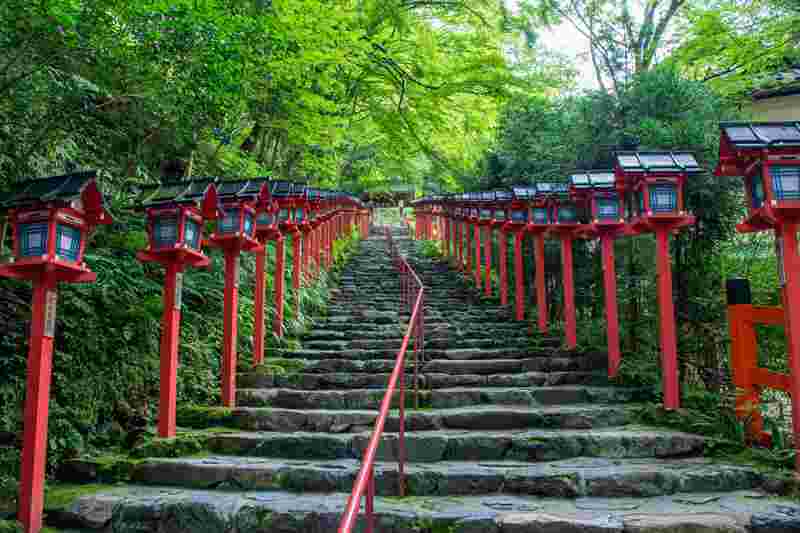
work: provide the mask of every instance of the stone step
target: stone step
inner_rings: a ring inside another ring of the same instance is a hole
[[[559,368],[565,365],[575,369],[583,369],[600,368],[606,365],[607,357],[603,354],[587,356],[579,352],[564,352],[546,348],[532,347],[527,348],[493,349],[460,349],[448,350],[425,348],[425,359],[440,365],[441,369],[437,368],[430,371],[447,372],[446,368],[456,368],[461,362],[463,368],[478,364],[482,361],[509,359],[514,360],[521,366],[514,372],[524,372],[525,365]],[[300,349],[291,348],[274,350],[275,355],[279,358],[297,360],[343,359],[348,360],[396,360],[401,343],[382,349],[375,348],[369,349],[342,347],[337,344],[345,341],[325,341],[327,349],[304,348]],[[539,362],[524,363],[529,359],[543,360]],[[412,354],[414,346],[412,342],[407,353]],[[550,359],[550,363],[542,362]],[[449,355],[452,359],[445,359]]]
[[[380,497],[375,499],[376,533],[413,533],[446,531],[453,533],[631,533],[778,533],[800,530],[800,505],[788,499],[767,498],[762,492],[738,491],[671,495],[646,498],[607,499],[594,497],[567,499],[506,495],[442,497],[433,496],[404,499]],[[215,491],[169,487],[127,486],[80,497],[62,513],[62,518],[80,526],[104,530],[176,533],[180,531],[201,531],[209,533],[251,532],[298,533],[335,533],[350,492],[323,493],[276,491]],[[364,531],[363,514],[355,530]]]
[[[513,405],[528,406],[580,404],[591,403],[609,404],[629,401],[636,396],[636,390],[605,387],[573,386],[553,386],[551,387],[527,387],[510,388],[472,387],[425,390],[419,390],[420,405],[436,408],[451,408],[486,404],[495,405]],[[272,407],[298,409],[377,409],[386,393],[381,389],[363,389],[320,391],[316,390],[272,389],[246,389],[242,388],[237,390],[237,405],[244,407]],[[407,405],[413,405],[413,392],[407,392]],[[393,400],[393,406],[399,405],[399,393]]]
[[[629,407],[601,405],[575,405],[571,406],[528,407],[506,406],[479,406],[447,409],[407,410],[405,424],[407,431],[426,431],[448,429],[495,430],[529,428],[549,428],[586,429],[625,425],[631,420]],[[342,433],[370,431],[377,416],[378,410],[302,410],[271,408],[236,408],[233,413],[233,427],[245,430],[282,432],[300,431]],[[395,409],[386,420],[386,431],[399,431],[399,412]]]
[[[389,380],[395,362],[390,359],[369,361],[371,370],[336,372],[318,372],[319,366],[310,371],[295,372],[286,374],[240,373],[237,378],[238,387],[248,389],[263,389],[280,388],[310,390],[351,389],[356,388],[379,389],[384,390]],[[436,389],[456,387],[522,387],[568,385],[582,385],[609,386],[607,371],[571,371],[569,372],[530,372],[510,374],[491,374],[487,375],[463,374],[418,373],[419,387],[425,389]],[[413,372],[413,359],[409,358],[406,373],[407,385],[411,387]],[[343,359],[329,359],[316,361],[320,363],[343,363],[349,365],[362,362]],[[385,365],[385,371],[379,372],[373,369],[380,364]]]
[[[535,464],[509,461],[414,463],[407,465],[405,479],[408,496],[447,496],[507,494],[565,498],[595,497],[606,498],[652,497],[665,495],[744,490],[758,490],[775,484],[769,476],[750,467],[719,465],[704,459],[626,459],[577,458],[569,460]],[[284,490],[300,492],[345,492],[351,489],[361,465],[357,459],[338,459],[325,461],[266,459],[231,456],[212,456],[200,458],[147,460],[134,466],[131,475],[133,481],[145,484],[203,489],[255,490]],[[398,490],[398,463],[378,462],[375,466],[376,494],[383,496],[394,496]]]
[[[426,363],[423,367],[423,372],[432,372],[448,374],[495,374],[529,372],[547,372],[584,371],[599,370],[605,368],[607,364],[606,359],[572,357],[568,358],[546,357],[529,357],[531,358],[497,359],[456,360],[437,359]]]
[[[407,461],[425,463],[443,461],[485,461],[508,460],[534,462],[550,461],[580,457],[623,458],[662,458],[695,456],[702,453],[705,440],[699,436],[664,430],[619,427],[587,430],[530,430],[480,431],[438,430],[419,432],[406,432],[405,445]],[[342,434],[302,432],[293,433],[251,432],[214,434],[208,438],[209,449],[217,454],[296,459],[360,459],[367,448],[371,432]],[[396,461],[399,454],[398,433],[383,433],[376,458],[385,461]]]

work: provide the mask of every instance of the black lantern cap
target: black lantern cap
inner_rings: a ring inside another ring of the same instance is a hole
[[[263,180],[254,179],[250,180],[222,181],[218,183],[217,188],[218,197],[221,201],[238,200],[257,200],[262,193],[263,188],[267,182]]]
[[[211,218],[215,209],[217,198],[215,183],[218,179],[206,177],[187,180],[167,182],[160,184],[146,185],[139,188],[135,206],[142,209],[155,208],[165,208],[186,205],[202,206],[204,217]]]
[[[527,185],[516,185],[512,187],[512,193],[515,200],[520,200],[524,201],[533,199],[535,194],[535,189]]]
[[[534,186],[534,194],[537,199],[557,197],[568,195],[569,187],[567,183],[555,182],[537,182]]]
[[[570,184],[574,189],[581,190],[610,190],[615,188],[615,176],[613,170],[581,170],[573,173],[570,177]]]
[[[305,197],[307,190],[306,184],[293,182],[286,180],[277,180],[272,182],[272,188],[271,192],[273,197],[280,198]]]
[[[699,173],[703,170],[699,165],[693,154],[686,152],[654,151],[643,151],[639,152],[629,151],[621,151],[616,153],[615,157],[617,165],[625,172],[635,172],[639,173],[658,172]]]
[[[723,122],[719,125],[726,139],[737,148],[800,147],[800,122]]]
[[[18,183],[13,187],[10,198],[4,201],[0,205],[5,208],[13,208],[28,207],[39,203],[56,202],[69,203],[80,198],[88,187],[96,180],[97,171],[86,171],[78,173],[25,180]]]
[[[514,198],[514,192],[507,190],[494,190],[495,197],[495,201],[503,203],[511,202]]]

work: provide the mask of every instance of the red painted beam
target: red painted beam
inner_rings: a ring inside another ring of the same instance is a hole
[[[515,279],[515,302],[516,320],[521,321],[525,320],[524,306],[525,300],[524,275],[524,268],[522,252],[522,241],[525,234],[521,231],[514,234],[514,257]]]
[[[301,273],[302,245],[301,234],[299,231],[292,234],[293,256],[292,281],[292,286],[294,294],[295,313],[295,317],[299,316],[301,294],[300,296],[301,278]]]
[[[486,297],[491,297],[492,293],[491,275],[492,269],[492,257],[493,235],[493,231],[491,226],[488,225],[486,238],[484,242],[485,268],[485,283],[484,292]]]
[[[575,349],[577,345],[576,324],[576,317],[574,281],[572,241],[572,233],[564,232],[561,236],[562,274],[564,297],[565,329],[566,342],[569,349]]]
[[[51,381],[53,344],[57,295],[55,275],[43,274],[41,278],[33,281],[33,290],[31,332],[27,365],[27,376],[25,401],[24,436],[21,465],[19,491],[18,518],[25,527],[26,533],[38,533],[42,526],[47,443],[49,396]]]
[[[614,240],[612,235],[602,234],[601,241],[604,284],[607,330],[608,367],[609,377],[616,377],[621,360],[619,336],[617,293],[614,251]]]
[[[276,262],[275,267],[274,290],[275,317],[273,326],[275,335],[279,337],[283,337],[283,326],[285,299],[285,239],[281,236],[275,241],[276,247]]]
[[[499,254],[498,261],[499,261],[500,277],[501,305],[506,306],[508,305],[508,277],[507,258],[508,254],[507,241],[507,234],[503,231],[499,231]]]
[[[669,246],[669,229],[661,227],[656,229],[657,286],[660,315],[659,319],[662,355],[662,372],[664,403],[664,407],[671,410],[680,409],[680,399],[676,332],[672,286],[671,260]]]
[[[784,298],[785,305],[787,348],[788,346],[791,382],[792,416],[794,439],[795,445],[798,450],[796,454],[796,469],[800,472],[800,446],[796,445],[800,442],[800,256],[798,250],[797,233],[800,225],[794,223],[783,223],[779,229],[783,244],[783,267],[785,275]]]
[[[236,401],[236,377],[238,322],[238,294],[240,250],[234,246],[224,250],[225,266],[224,303],[224,319],[222,369],[222,402],[224,407],[235,407]]]
[[[536,271],[537,313],[537,322],[540,333],[546,333],[548,329],[548,309],[546,289],[545,250],[545,237],[543,233],[539,233],[534,236]]]
[[[474,278],[477,290],[480,290],[482,280],[481,265],[482,267],[481,252],[481,226],[475,223],[473,234],[475,256],[474,271]]]
[[[164,291],[163,296],[162,326],[160,352],[160,392],[158,430],[159,438],[173,438],[176,434],[176,412],[178,349],[180,332],[181,310],[182,272],[183,266],[177,263],[168,263],[166,267]]]
[[[265,350],[265,320],[266,292],[266,265],[267,247],[265,243],[262,249],[255,252],[255,283],[254,306],[254,341],[253,366],[257,366],[263,363]]]

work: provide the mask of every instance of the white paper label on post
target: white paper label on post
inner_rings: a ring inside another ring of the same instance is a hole
[[[57,292],[54,290],[48,290],[46,294],[45,303],[44,331],[43,335],[50,338],[54,337],[56,320],[57,304]]]
[[[176,274],[175,286],[174,303],[174,309],[180,312],[182,305],[183,276],[183,272]]]

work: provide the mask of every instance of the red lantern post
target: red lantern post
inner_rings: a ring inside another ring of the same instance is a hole
[[[97,278],[83,261],[85,248],[91,232],[96,225],[112,223],[112,219],[105,209],[102,195],[96,184],[96,171],[24,181],[18,184],[8,200],[1,205],[7,209],[12,229],[15,256],[11,262],[0,264],[0,276],[32,281],[33,291],[26,388],[23,445],[20,473],[18,516],[27,533],[38,533],[42,526],[47,443],[48,411],[52,366],[52,356],[56,322],[57,288],[59,282],[73,283],[92,282]]]
[[[274,182],[272,190],[272,196],[278,204],[278,224],[282,235],[290,235],[292,239],[293,252],[292,277],[292,284],[296,314],[299,313],[300,303],[300,279],[302,251],[301,246],[301,232],[300,228],[305,218],[306,190],[304,185],[282,180]],[[285,254],[281,253],[278,257],[282,267]]]
[[[525,318],[525,307],[524,270],[522,243],[524,238],[526,227],[530,218],[530,212],[529,202],[532,197],[532,190],[525,186],[513,186],[513,198],[510,205],[510,218],[503,227],[503,231],[514,235],[514,261],[515,283],[515,319],[522,322]]]
[[[702,172],[693,155],[688,153],[656,152],[639,152],[621,151],[616,154],[615,174],[618,190],[624,190],[630,196],[633,209],[629,222],[633,233],[653,232],[656,236],[656,255],[658,283],[658,298],[660,310],[660,335],[661,341],[664,405],[665,409],[679,409],[680,397],[677,352],[677,345],[672,286],[671,260],[669,250],[669,235],[679,229],[693,224],[695,219],[685,211],[683,189],[689,175]]]
[[[747,218],[736,227],[738,232],[774,231],[779,265],[779,280],[782,285],[786,336],[790,368],[793,430],[795,443],[800,442],[800,258],[798,254],[797,234],[800,223],[800,122],[730,122],[721,124],[720,161],[714,175],[744,178],[745,196],[748,212]],[[800,446],[796,458],[796,469],[800,472]]]
[[[548,310],[546,288],[545,253],[545,237],[550,228],[549,184],[534,185],[533,191],[531,217],[525,231],[533,236],[535,265],[535,278],[537,309],[537,325],[540,333],[546,333],[548,329]]]
[[[202,251],[204,218],[213,218],[217,203],[216,190],[211,180],[196,180],[170,183],[144,188],[140,197],[141,206],[146,209],[147,229],[149,240],[147,249],[137,254],[137,260],[144,262],[153,262],[164,266],[165,270],[161,340],[160,349],[160,391],[158,435],[162,438],[173,438],[176,433],[176,393],[183,279],[183,272],[187,266],[196,268],[209,266],[210,261]]]
[[[573,255],[572,245],[574,239],[584,228],[580,222],[580,207],[569,195],[569,186],[564,183],[537,183],[537,196],[545,196],[548,200],[550,220],[550,232],[558,236],[561,242],[562,281],[563,287],[565,334],[567,347],[574,350],[577,345],[577,326],[575,300]]]
[[[480,199],[479,218],[478,222],[479,234],[485,227],[486,233],[483,240],[484,256],[484,295],[491,298],[492,292],[491,276],[492,270],[493,227],[495,210],[495,192],[489,191],[480,193]],[[478,256],[480,260],[480,252]]]
[[[209,238],[209,244],[223,250],[225,263],[223,346],[222,355],[222,402],[225,407],[236,407],[236,379],[238,324],[238,295],[240,271],[240,256],[242,252],[255,252],[263,247],[256,239],[256,208],[266,198],[268,189],[263,181],[220,182],[218,189],[220,204],[216,214],[217,222],[216,230]]]
[[[274,303],[276,311],[276,322],[282,324],[283,314],[284,282],[283,237],[278,226],[278,216],[279,208],[278,203],[272,199],[272,189],[276,184],[267,182],[263,200],[260,205],[256,214],[256,238],[262,244],[261,248],[255,251],[256,259],[255,280],[254,317],[254,341],[253,366],[257,366],[263,363],[265,352],[266,267],[267,249],[267,243],[274,242],[276,250],[276,265],[273,283]]]
[[[621,359],[620,349],[614,245],[615,238],[623,234],[625,229],[624,206],[623,202],[624,190],[618,190],[613,170],[576,171],[570,178],[570,185],[572,197],[588,206],[590,222],[584,235],[589,238],[599,238],[601,243],[607,329],[608,371],[611,378],[617,375]]]
[[[501,306],[507,306],[509,301],[508,296],[508,267],[507,263],[508,249],[506,234],[504,227],[509,218],[508,211],[510,203],[513,199],[513,193],[503,190],[495,191],[495,203],[492,227],[498,230],[498,262]]]

